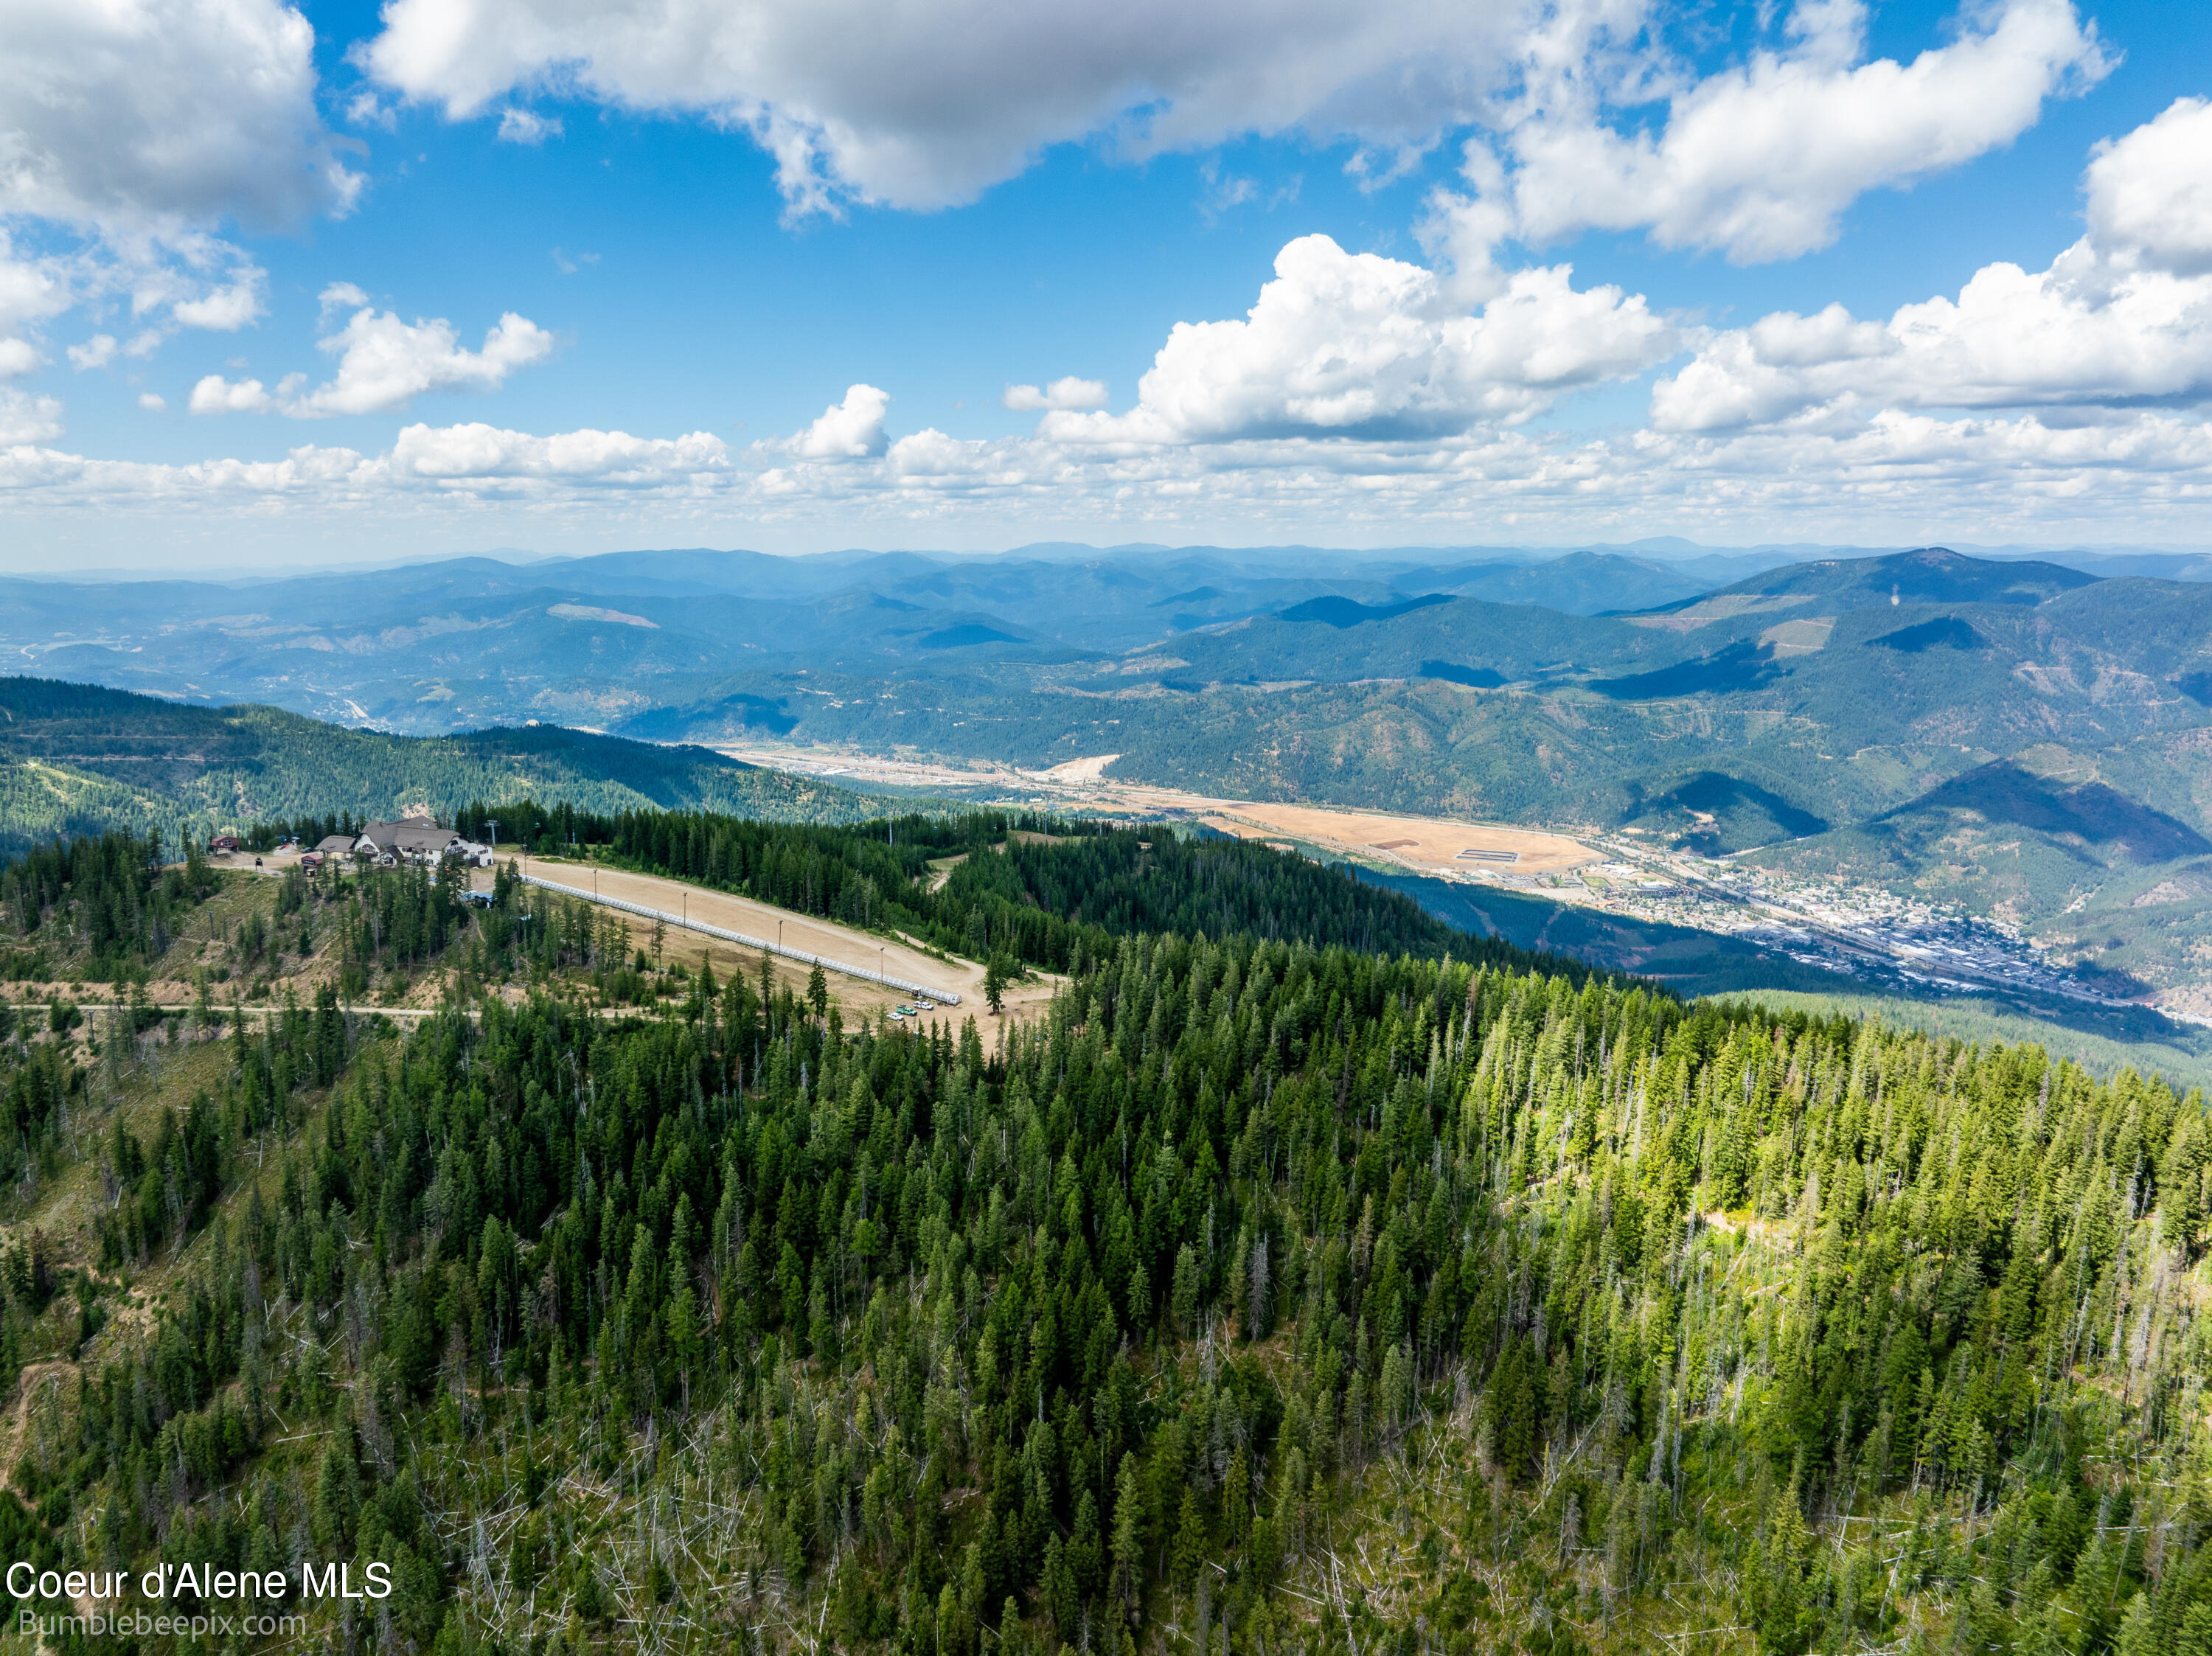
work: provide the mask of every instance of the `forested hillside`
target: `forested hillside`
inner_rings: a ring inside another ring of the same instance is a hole
[[[391,816],[407,804],[428,804],[442,813],[460,799],[524,798],[605,811],[644,807],[707,809],[776,820],[855,821],[874,813],[876,802],[830,785],[744,764],[699,748],[668,748],[549,726],[488,730],[440,737],[408,737],[347,729],[264,706],[211,708],[58,681],[0,676],[0,856],[55,837],[125,827],[160,833],[169,845],[264,819],[335,812],[362,817]]]
[[[462,999],[407,1034],[348,1014],[339,995],[273,1019],[131,1035],[101,1016],[102,1069],[60,1017],[15,1023],[4,1095],[40,1150],[6,1190],[4,1354],[25,1367],[10,1470],[21,1551],[83,1567],[384,1561],[397,1587],[388,1600],[310,1603],[307,1644],[386,1651],[780,1650],[1249,1652],[1996,1649],[2196,1653],[2212,1630],[2212,1448],[2203,1413],[2207,1134],[2202,1103],[2124,1072],[2104,1084],[2027,1049],[1974,1049],[1862,1025],[1680,1004],[1617,982],[1256,938],[1083,937],[1041,1022],[928,1037],[848,1020],[764,981],[701,977],[661,1016],[611,1019],[580,992],[599,939],[523,924],[511,889],[439,941],[471,982],[536,989]]]

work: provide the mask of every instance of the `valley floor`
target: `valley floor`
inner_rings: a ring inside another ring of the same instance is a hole
[[[1994,993],[2109,1011],[2137,1004],[2114,982],[2092,982],[2051,963],[2032,938],[1944,905],[1861,883],[1804,877],[1784,870],[1674,850],[1649,836],[1594,830],[1589,824],[1542,828],[1371,812],[1304,802],[1234,800],[1105,775],[1115,755],[1104,755],[1042,770],[927,755],[889,757],[826,749],[758,745],[718,749],[739,760],[856,786],[969,792],[988,803],[1190,823],[1398,877],[1409,875],[1569,904],[1626,922],[1702,931],[1747,943],[1777,959],[1833,975],[1835,990],[1921,996]],[[1776,986],[1803,987],[1798,974],[1784,971]],[[2157,1001],[2187,1016],[2172,991]]]

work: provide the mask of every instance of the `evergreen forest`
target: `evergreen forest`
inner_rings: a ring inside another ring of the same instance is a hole
[[[206,988],[191,1009],[146,1007],[129,972],[100,997],[10,1003],[0,1083],[13,1161],[0,1202],[2,1523],[18,1556],[66,1568],[287,1572],[305,1629],[236,1647],[544,1656],[593,1652],[1323,1653],[2212,1652],[2212,1459],[2203,1269],[2212,1189],[2203,1100],[2141,1076],[1748,1004],[1686,1005],[1655,988],[1432,932],[1402,899],[1346,881],[1298,907],[1304,867],[1267,851],[988,820],[788,832],[638,817],[602,853],[724,883],[875,879],[879,899],[1054,974],[1043,1013],[917,1033],[758,973],[652,961],[655,993],[616,992],[641,961],[609,915],[499,879],[487,910],[423,873],[276,881],[161,870],[144,840],[3,883],[15,928],[90,927],[96,888],[120,952],[250,895],[275,949],[307,942],[258,1011]],[[430,963],[447,971],[443,1007],[410,1020],[372,1010],[377,981]],[[298,1599],[302,1563],[384,1564],[388,1598]],[[51,1648],[120,1647],[62,1629]]]

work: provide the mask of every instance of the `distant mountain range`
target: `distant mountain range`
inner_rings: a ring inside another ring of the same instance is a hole
[[[659,743],[803,739],[1045,765],[1114,753],[1113,773],[1250,797],[1290,797],[1497,819],[1632,828],[1703,849],[1911,887],[2020,920],[2078,954],[2165,985],[2212,977],[2212,937],[2198,940],[2194,894],[2212,874],[2212,561],[2182,552],[1970,556],[1936,547],[1855,557],[1794,547],[1728,553],[1650,543],[1547,556],[1510,547],[1352,555],[1323,549],[1039,546],[997,558],[859,552],[798,560],[700,549],[514,563],[483,558],[239,583],[0,581],[0,635],[27,670],[206,706],[249,701],[341,722],[425,736],[540,721]],[[697,771],[683,787],[735,786]]]

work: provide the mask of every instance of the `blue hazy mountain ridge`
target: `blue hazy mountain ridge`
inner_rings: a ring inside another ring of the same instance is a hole
[[[535,718],[654,732],[722,736],[716,712],[741,709],[740,727],[870,737],[848,719],[823,719],[824,700],[890,712],[878,694],[811,695],[833,676],[921,675],[968,706],[1046,695],[1044,725],[1110,670],[1117,693],[1242,684],[1412,680],[1658,705],[1699,696],[1819,723],[1859,747],[1910,739],[2002,744],[2040,737],[2112,740],[2199,719],[2207,586],[2132,579],[2106,582],[2058,565],[1971,559],[1936,549],[1771,569],[1723,586],[1623,616],[1575,613],[1629,577],[1680,584],[1667,565],[1591,552],[1533,563],[1390,567],[1346,561],[1336,579],[1285,577],[1212,549],[1140,549],[1127,559],[946,560],[895,552],[804,561],[695,552],[617,555],[519,568],[483,559],[238,587],[175,582],[78,589],[46,582],[0,581],[0,631],[43,670],[184,698],[266,700],[308,712],[427,731]],[[962,740],[1035,739],[1000,707]],[[836,590],[798,597],[763,592],[809,583]],[[1443,597],[1436,582],[1514,597]],[[1306,721],[1294,695],[1275,703],[1291,725]]]
[[[1834,712],[1882,728],[2005,725],[2032,697],[2039,719],[2070,701],[2103,707],[2131,736],[2161,721],[2094,676],[2112,670],[2191,683],[2207,587],[2094,578],[2056,565],[1970,559],[1932,549],[1867,560],[1826,560],[1758,573],[1704,594],[1662,593],[1657,614],[1587,615],[1594,587],[1634,575],[1680,583],[1665,565],[1596,553],[1475,566],[1347,563],[1335,579],[1284,576],[1211,549],[1146,549],[1127,559],[943,560],[895,552],[804,561],[697,552],[617,555],[519,568],[483,559],[235,587],[175,582],[78,589],[27,580],[0,583],[0,629],[48,670],[177,695],[265,698],[319,713],[357,707],[382,722],[423,730],[543,714],[597,725],[745,698],[787,702],[791,675],[877,671],[895,660],[938,676],[990,664],[1007,696],[1073,686],[1055,667],[1092,670],[1138,640],[1161,643],[1155,676],[1175,686],[1424,677],[1646,702],[1708,695],[1816,717],[1840,697],[1859,705]],[[596,709],[571,707],[576,685],[602,682]],[[2031,634],[1985,610],[2033,612]],[[1115,664],[1121,676],[1152,671],[1140,655]],[[2018,682],[2022,665],[2046,676],[2032,689]],[[1521,600],[1439,593],[1442,585]],[[1845,647],[1881,638],[1879,658]],[[1788,622],[1805,622],[1799,637],[1771,636]],[[1358,627],[1304,624],[1327,613]]]
[[[1534,605],[1502,604],[1484,598],[1437,595],[1443,599],[1391,611],[1391,605],[1340,607],[1350,600],[1313,602],[1176,640],[1158,652],[1179,661],[1178,676],[1202,682],[1352,681],[1414,676],[1423,659],[1458,661],[1504,672],[1509,682],[1534,679],[1540,672],[1621,664],[1684,654],[1679,638],[1666,632]]]
[[[1212,685],[1419,679],[1655,704],[1701,695],[1826,723],[1860,739],[1936,737],[2092,736],[2052,709],[2097,707],[2121,737],[2195,719],[2206,585],[2096,579],[2057,565],[1970,559],[1936,549],[1785,567],[1684,597],[1668,566],[1597,553],[1481,565],[1392,567],[1345,561],[1336,579],[1285,577],[1210,549],[1146,550],[1114,559],[945,560],[895,552],[804,561],[697,552],[617,555],[519,568],[485,559],[237,587],[178,582],[74,588],[46,582],[0,582],[0,630],[44,670],[186,698],[252,699],[423,731],[538,716],[613,728],[648,718],[656,731],[681,729],[683,709],[780,707],[769,722],[803,734],[809,702],[793,676],[919,673],[984,700],[1082,692],[1086,671],[1178,692]],[[1600,590],[1663,599],[1640,615],[1586,614]],[[811,585],[835,591],[778,597],[760,589]],[[2111,675],[2155,681],[2148,701]],[[2002,612],[2035,616],[2027,634]],[[1628,591],[1629,577],[1669,586]],[[979,664],[999,677],[966,683]]]
[[[922,553],[852,553],[797,559],[702,549],[615,554],[518,566],[478,557],[375,571],[234,582],[0,581],[0,633],[35,652],[86,640],[138,650],[142,671],[169,664],[212,698],[258,695],[285,701],[284,673],[255,675],[223,662],[220,642],[191,635],[204,628],[266,647],[281,646],[287,628],[318,631],[346,621],[357,662],[392,652],[362,643],[368,622],[396,634],[401,652],[448,606],[480,624],[501,599],[520,609],[541,591],[556,601],[729,597],[807,604],[866,591],[969,614],[925,631],[969,623],[1084,649],[1122,650],[1181,631],[1287,608],[1321,595],[1387,604],[1421,591],[1448,591],[1583,614],[1678,603],[1743,574],[1743,562],[1771,562],[1771,554],[1709,555],[1676,562],[1590,550],[1540,560],[1527,549],[1411,549],[1431,555],[1328,554],[1318,549],[1130,549],[1118,557],[1055,547],[1048,557],[959,558]],[[787,637],[793,612],[763,612],[734,636],[753,643]],[[1161,614],[1164,597],[1211,587],[1208,598]],[[683,630],[680,616],[655,617],[664,629]],[[142,681],[171,694],[188,692],[157,678]],[[824,623],[850,642],[833,609]]]
[[[140,640],[49,645],[41,664],[64,675],[168,695],[264,695],[296,703],[297,687],[329,686],[332,695],[302,709],[325,714],[335,696],[357,701],[386,678],[416,685],[426,677],[497,687],[585,671],[613,683],[648,685],[679,676],[724,672],[753,657],[786,668],[800,657],[830,664],[915,652],[930,636],[970,628],[973,640],[1036,640],[1031,629],[986,612],[916,606],[863,589],[813,600],[766,600],[720,593],[628,596],[499,583],[489,591],[453,586],[419,594],[337,593],[324,603],[295,596],[190,628],[175,626]],[[438,700],[423,705],[416,689],[416,718],[407,719],[404,702],[375,713],[380,719],[417,725],[456,723]],[[479,696],[481,721],[535,715],[526,698]]]
[[[2204,720],[2204,711],[2177,682],[2212,657],[2212,585],[2132,579],[2100,582],[2056,566],[1998,565],[1918,554],[1759,577],[1657,614],[1584,617],[1512,610],[1468,598],[1319,632],[1296,610],[1174,643],[1172,677],[1180,683],[1350,682],[1489,671],[1527,689],[1652,701],[1712,695],[1867,739],[2028,740],[2053,735],[2107,741]]]
[[[200,701],[264,701],[342,721],[427,733],[541,721],[662,742],[830,741],[1041,764],[1115,753],[1115,773],[1202,791],[1552,823],[1634,826],[1712,854],[1749,853],[1915,883],[2031,919],[2081,901],[2083,870],[2108,883],[2195,859],[2181,834],[2098,840],[2064,812],[1996,810],[2001,791],[1942,792],[1978,768],[2047,749],[2036,774],[2087,770],[2115,795],[2097,821],[2155,811],[2192,835],[2212,829],[2212,584],[2075,567],[2089,557],[1975,557],[1938,548],[1772,563],[1769,551],[1675,556],[1684,547],[1590,549],[1541,560],[1520,549],[1414,549],[1365,556],[1322,549],[1046,546],[995,558],[865,551],[797,560],[696,549],[514,564],[483,558],[242,584],[0,582],[0,635],[33,670]],[[2142,864],[2118,846],[2151,846],[2164,860]]]
[[[1121,651],[1180,632],[1332,595],[1385,604],[1404,597],[1396,579],[1475,585],[1499,574],[1521,602],[1580,609],[1608,578],[1604,561],[1570,557],[1546,566],[1455,564],[1444,569],[1337,556],[1333,576],[1290,576],[1248,559],[1210,551],[1146,554],[1128,566],[1109,560],[940,560],[907,552],[798,559],[695,550],[620,554],[516,567],[483,558],[276,581],[69,584],[46,580],[0,580],[0,637],[70,676],[210,701],[252,698],[343,717],[350,702],[380,720],[419,729],[453,728],[453,716],[510,718],[536,713],[523,682],[572,677],[577,669],[647,679],[750,668],[769,659],[821,653],[825,662],[915,653],[924,636],[1097,651]],[[386,692],[384,683],[478,670],[493,682],[428,700]],[[650,622],[623,635],[619,621],[556,610],[610,610]],[[900,602],[933,612],[926,624],[908,628],[894,618]],[[1621,561],[1626,575],[1679,588],[1680,579]],[[1163,601],[1204,588],[1210,596],[1181,606]]]
[[[2059,564],[2037,561],[1999,561],[1967,557],[1948,549],[1930,547],[1873,559],[1826,559],[1757,573],[1720,589],[1711,596],[1794,597],[1874,604],[1886,599],[1905,603],[1995,603],[2032,605],[2098,581],[2100,577]]]
[[[1539,565],[1483,563],[1457,567],[1411,570],[1395,579],[1399,589],[1446,591],[1503,604],[1532,604],[1577,615],[1638,610],[1700,595],[1723,581],[1743,576],[1746,560],[1714,560],[1719,567],[1710,569],[1610,553],[1577,551]]]
[[[1369,604],[1340,596],[1328,596],[1310,600],[1279,612],[1279,620],[1291,623],[1317,622],[1340,629],[1367,622],[1392,620],[1418,610],[1452,601],[1448,594],[1431,593],[1385,604]]]

